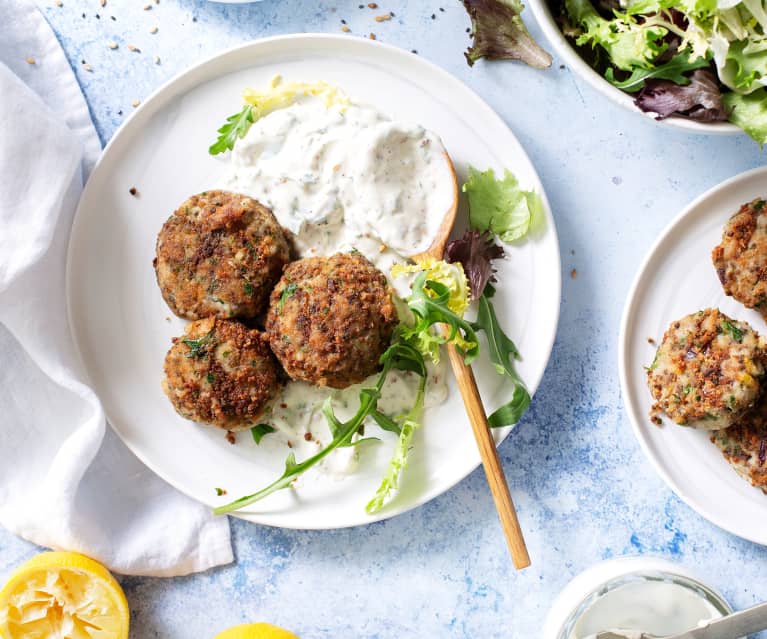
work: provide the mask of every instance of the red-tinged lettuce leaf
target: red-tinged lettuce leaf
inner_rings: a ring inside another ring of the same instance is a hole
[[[495,271],[492,265],[492,260],[503,258],[505,249],[495,244],[494,236],[486,231],[481,233],[476,230],[467,230],[462,238],[453,241],[448,244],[446,250],[446,258],[450,263],[460,262],[468,279],[472,299],[479,299],[488,283],[497,281],[494,275]]]
[[[705,122],[727,121],[729,114],[723,102],[721,90],[712,72],[708,69],[696,69],[691,76],[689,84],[682,86],[667,80],[646,80],[645,85],[635,99],[635,104],[643,111],[656,114],[656,119],[663,119],[672,115]]]
[[[520,15],[524,7],[518,0],[461,0],[471,19],[473,44],[464,54],[470,67],[478,60],[483,57],[490,60],[511,59],[519,60],[535,68],[543,69],[551,66],[552,57],[536,43],[528,31]]]

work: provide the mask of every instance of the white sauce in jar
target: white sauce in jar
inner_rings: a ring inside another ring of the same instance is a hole
[[[445,150],[437,135],[421,127],[391,121],[373,108],[356,104],[326,106],[320,100],[306,100],[273,112],[254,122],[246,136],[235,143],[230,166],[216,187],[251,196],[270,208],[281,225],[293,233],[294,246],[302,257],[358,250],[388,277],[391,266],[429,248],[447,211],[454,205],[454,178]],[[377,374],[360,384],[341,390],[318,388],[302,382],[289,382],[272,405],[272,413],[263,420],[279,430],[300,458],[316,453],[332,439],[320,407],[330,395],[338,418],[347,420],[358,408],[360,387],[375,385]],[[378,408],[393,418],[412,408],[419,384],[415,374],[392,371],[384,387]],[[444,361],[436,366],[430,363],[424,408],[443,403],[447,396]],[[345,475],[355,470],[358,447],[338,449],[322,461],[323,468],[331,475]],[[402,296],[409,292],[406,281],[393,283]],[[367,419],[366,427],[375,423]]]
[[[598,598],[583,612],[570,633],[568,639],[595,639],[599,632],[614,631],[632,638],[647,633],[662,636],[677,634],[695,627],[704,622],[721,617],[721,613],[702,594],[691,588],[672,581],[652,579],[644,579],[617,586]]]

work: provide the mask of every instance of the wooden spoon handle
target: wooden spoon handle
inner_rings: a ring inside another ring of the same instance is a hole
[[[466,365],[463,357],[451,343],[447,347],[449,357],[465,406],[479,450],[489,485],[502,526],[515,568],[519,570],[528,567],[531,563],[523,536],[494,440],[491,433],[481,399],[471,367]]]

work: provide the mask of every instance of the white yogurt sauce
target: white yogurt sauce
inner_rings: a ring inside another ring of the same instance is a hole
[[[267,421],[285,437],[299,458],[307,457],[317,452],[330,442],[332,438],[321,409],[327,397],[332,397],[335,414],[343,421],[352,417],[359,406],[359,392],[362,387],[375,385],[377,373],[364,382],[341,390],[334,390],[313,386],[307,383],[295,381],[287,384],[279,397],[272,404],[271,415]],[[404,414],[412,408],[417,395],[418,379],[414,373],[393,370],[387,377],[378,405],[381,412],[393,417]],[[437,365],[428,362],[428,373],[424,403],[425,409],[441,404],[447,397],[444,361]],[[327,474],[342,477],[354,471],[358,460],[357,447],[337,449],[323,460],[322,465]],[[379,432],[373,420],[367,419],[365,436],[380,436]],[[371,432],[370,427],[375,427],[377,431]]]
[[[281,225],[293,233],[295,246],[300,256],[325,255],[356,249],[388,276],[392,264],[429,249],[444,216],[454,203],[454,177],[443,146],[437,135],[423,128],[391,121],[371,107],[351,104],[326,107],[320,100],[307,100],[270,113],[253,124],[247,134],[235,144],[230,165],[217,186],[249,195],[270,208]],[[335,414],[347,420],[357,410],[360,387],[374,385],[377,374],[362,383],[340,391],[315,387],[302,382],[287,383],[280,397],[273,402],[269,423],[285,436],[300,458],[315,453],[332,439],[320,408],[327,397],[333,395]],[[419,383],[413,374],[395,371],[390,373],[379,403],[380,411],[394,417],[412,408]],[[444,402],[447,395],[444,362],[437,366],[429,365],[425,402],[425,408]],[[357,447],[336,450],[322,461],[328,474],[345,475],[355,470]],[[408,291],[407,281],[393,283],[402,296]]]
[[[245,137],[236,143],[231,159],[231,166],[221,181],[222,188],[247,194],[271,208],[280,223],[294,234],[296,247],[301,255],[325,255],[355,247],[386,273],[394,261],[425,251],[433,240],[444,216],[453,204],[454,180],[442,143],[435,134],[421,127],[391,121],[371,107],[355,105],[325,107],[319,100],[298,103],[271,113],[254,123]]]
[[[598,633],[612,630],[632,638],[639,638],[642,632],[662,636],[676,634],[695,627],[705,621],[721,617],[721,613],[701,594],[686,586],[670,581],[644,579],[627,583],[613,588],[597,599],[584,612],[570,632],[568,639],[595,639]]]

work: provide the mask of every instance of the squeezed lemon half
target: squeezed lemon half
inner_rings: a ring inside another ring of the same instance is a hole
[[[0,638],[5,639],[129,639],[129,608],[123,590],[107,569],[97,562],[80,554],[65,552],[44,552],[32,558],[17,569],[0,592]]]
[[[296,635],[284,629],[265,623],[255,623],[239,625],[228,629],[217,635],[214,639],[299,639]]]

